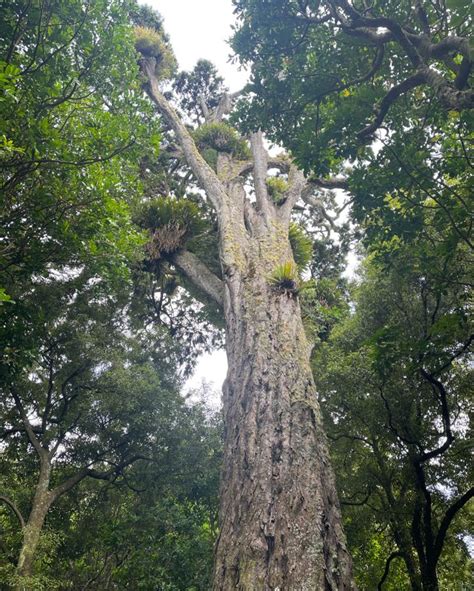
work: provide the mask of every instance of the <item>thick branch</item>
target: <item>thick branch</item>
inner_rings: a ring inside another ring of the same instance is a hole
[[[243,91],[239,91],[231,94],[227,93],[223,94],[216,109],[206,117],[206,121],[221,121],[225,115],[229,114],[232,109],[235,100]]]
[[[268,198],[268,192],[266,182],[268,167],[268,156],[263,144],[263,139],[262,132],[259,131],[251,135],[251,145],[253,157],[253,174],[257,208],[261,211],[265,219],[271,219],[270,211],[271,205]]]
[[[395,40],[402,46],[411,62],[417,68],[421,62],[421,58],[416,48],[408,38],[406,33],[399,23],[392,19],[383,16],[369,17],[358,12],[348,0],[335,0],[333,4],[342,8],[351,20],[344,25],[354,30],[362,29],[371,31],[375,36],[380,29],[387,29]]]
[[[176,135],[177,140],[181,147],[188,164],[218,213],[222,211],[222,208],[227,199],[225,189],[213,169],[208,165],[199,152],[189,132],[183,124],[174,110],[159,90],[158,82],[154,72],[154,65],[153,61],[143,60],[143,68],[148,78],[149,82],[147,89],[148,94],[157,107],[160,113],[166,120]]]
[[[118,464],[113,466],[110,470],[100,471],[95,470],[89,467],[85,467],[65,481],[50,491],[52,502],[56,501],[59,497],[70,490],[86,477],[89,477],[100,480],[110,480],[115,475],[120,474],[122,470],[140,459],[149,459],[141,454],[136,454]]]
[[[452,110],[462,111],[462,110],[474,108],[474,90],[468,88],[464,90],[460,90],[457,88],[452,88],[442,75],[431,68],[427,67],[421,71],[425,83],[432,87],[435,93],[445,108]],[[456,82],[456,86],[461,82]]]
[[[375,118],[373,122],[358,133],[359,139],[363,139],[369,136],[379,128],[382,123],[392,104],[402,95],[425,82],[425,76],[420,72],[417,73],[403,81],[403,82],[391,88],[382,100]]]
[[[299,199],[304,197],[304,195],[310,189],[310,185],[305,177],[304,173],[293,164],[291,164],[289,168],[288,178],[289,188],[285,194],[286,199],[280,208],[283,215],[287,219],[289,219],[293,208]]]
[[[345,191],[349,191],[349,185],[346,179],[339,177],[335,177],[326,179],[318,178],[310,178],[311,183],[312,183],[318,187],[331,190],[332,189],[341,189]]]
[[[291,161],[285,154],[281,156],[274,157],[268,156],[267,159],[267,166],[268,170],[274,168],[279,170],[280,172],[287,173],[289,172]],[[240,163],[240,167],[236,176],[240,176],[244,177],[249,174],[253,171],[254,165],[253,161],[249,160],[242,163]]]
[[[20,398],[16,391],[12,389],[11,392],[17,408],[25,428],[25,430],[30,441],[40,458],[43,458],[47,451],[36,436],[33,428],[27,417],[26,413]]]
[[[217,303],[219,307],[223,308],[223,282],[213,273],[207,267],[196,255],[188,251],[184,251],[177,254],[173,257],[173,262],[188,280],[207,296]]]
[[[22,529],[25,527],[25,522],[23,517],[20,511],[12,500],[5,496],[1,495],[0,496],[0,502],[2,502],[9,506],[17,518],[19,522]]]
[[[435,457],[443,454],[450,446],[455,439],[451,430],[451,423],[446,390],[442,383],[421,367],[421,375],[438,391],[441,408],[444,430],[444,434],[446,438],[443,444],[437,448],[427,453],[422,454],[418,462],[425,462]]]
[[[435,562],[437,561],[441,553],[444,543],[447,531],[454,517],[459,511],[474,495],[474,487],[472,487],[455,501],[447,510],[440,525],[435,541],[434,550]]]

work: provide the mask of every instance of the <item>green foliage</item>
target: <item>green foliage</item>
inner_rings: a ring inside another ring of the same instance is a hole
[[[352,221],[358,223],[370,258],[350,313],[346,305],[322,307],[320,290],[337,295],[340,255],[325,240],[314,244],[315,254],[311,269],[318,281],[299,291],[307,327],[316,336],[315,376],[329,433],[344,510],[346,529],[355,565],[357,582],[362,589],[378,589],[388,556],[396,549],[406,557],[393,560],[383,588],[392,591],[429,586],[425,557],[436,555],[430,541],[440,534],[440,523],[469,487],[473,477],[466,451],[472,436],[472,367],[467,352],[470,342],[470,291],[472,287],[472,162],[467,146],[472,133],[472,115],[466,102],[463,109],[448,107],[440,89],[469,95],[471,60],[461,55],[419,54],[419,63],[408,55],[411,42],[418,50],[423,42],[438,47],[455,35],[466,45],[472,20],[467,2],[451,2],[447,8],[431,2],[374,2],[367,12],[358,3],[233,0],[239,22],[232,44],[242,61],[253,69],[247,96],[241,101],[240,118],[243,131],[263,128],[270,139],[288,148],[300,166],[318,178],[339,174],[347,176],[353,200]],[[450,524],[446,538],[437,538],[443,549],[436,569],[440,588],[452,586],[449,573],[457,569],[466,588],[472,586],[472,562],[465,545],[467,511],[465,506]],[[405,29],[410,40],[405,46],[395,34],[381,51],[366,32],[371,19],[384,19],[391,31]],[[421,65],[438,74],[438,84],[423,83],[409,90],[400,87]],[[411,557],[412,581],[408,575],[407,557]],[[374,108],[385,107],[375,122]],[[402,90],[394,101],[394,90]]]
[[[201,105],[202,100],[210,111],[218,106],[221,97],[228,90],[224,84],[223,78],[218,75],[217,70],[213,64],[207,60],[199,59],[192,71],[188,72],[184,71],[180,72],[173,80],[173,91],[174,97],[180,108],[186,116],[191,117],[194,122],[203,123],[204,119],[204,115]]]
[[[133,32],[129,23],[128,4],[118,0],[99,0],[86,7],[82,1],[71,0],[54,11],[41,9],[42,3],[30,3],[17,0],[1,6],[0,47],[2,98],[0,102],[0,137],[6,138],[0,157],[0,182],[2,186],[2,207],[0,213],[0,286],[14,302],[0,307],[0,338],[7,352],[2,369],[8,373],[29,363],[30,356],[37,354],[36,334],[42,330],[44,312],[41,302],[30,297],[36,282],[51,281],[51,277],[77,273],[86,266],[91,280],[112,284],[127,281],[130,263],[140,257],[144,236],[131,222],[130,207],[139,194],[137,158],[143,150],[156,155],[158,131],[148,103],[144,98],[133,43]]]
[[[218,157],[219,151],[213,148],[207,147],[202,149],[201,153],[203,157],[207,163],[212,169],[216,171],[217,169]]]
[[[236,159],[245,160],[250,158],[250,150],[245,140],[241,138],[235,129],[225,122],[210,122],[202,125],[193,132],[193,136],[196,143],[200,150],[213,150],[230,154]]]
[[[472,411],[472,373],[466,348],[470,338],[468,298],[464,287],[466,279],[466,253],[461,241],[457,250],[443,260],[435,257],[425,260],[423,248],[406,247],[393,259],[391,268],[387,270],[374,256],[366,265],[366,271],[355,297],[355,313],[344,315],[324,344],[318,346],[314,360],[315,374],[334,456],[346,522],[346,530],[355,560],[356,575],[361,588],[374,588],[382,576],[387,556],[395,549],[413,553],[416,572],[420,577],[422,555],[416,553],[417,544],[412,532],[430,527],[434,540],[447,509],[468,490],[472,472],[467,447],[471,437],[468,417]],[[442,541],[443,552],[437,569],[440,581],[456,565],[465,575],[463,581],[469,586],[471,579],[467,572],[471,563],[463,539],[467,532],[464,507],[459,512]],[[397,560],[384,587],[395,591],[410,585],[404,560]],[[419,460],[422,455],[434,451],[433,460]],[[443,387],[447,394],[447,406],[443,407]],[[430,490],[429,502],[423,490],[425,486]],[[432,552],[426,539],[424,553]],[[448,429],[457,434],[451,441]]]
[[[154,448],[153,462],[136,464],[127,474],[127,486],[103,486],[97,481],[86,481],[73,497],[64,497],[50,517],[49,527],[63,531],[64,541],[56,551],[55,568],[56,578],[63,582],[71,581],[74,588],[81,588],[93,577],[95,582],[93,589],[105,589],[108,581],[120,589],[152,591],[158,588],[173,591],[192,588],[205,590],[209,588],[212,562],[212,550],[217,532],[216,516],[218,487],[221,453],[221,426],[219,417],[199,403],[182,407],[174,416],[174,426],[161,435]]]
[[[269,194],[272,199],[276,204],[279,204],[285,200],[284,194],[288,189],[288,182],[281,177],[276,176],[274,177],[268,177],[266,180],[267,189]]]
[[[290,224],[289,231],[289,239],[295,262],[300,272],[304,271],[308,266],[312,259],[313,255],[313,242],[311,238],[299,224],[293,222]]]
[[[300,299],[302,311],[302,317],[306,332],[309,339],[312,343],[318,344],[321,342],[327,341],[333,329],[339,325],[341,321],[345,319],[349,312],[349,306],[348,301],[349,297],[348,290],[343,280],[337,278],[325,277],[316,279],[312,279],[303,283],[300,290]]]
[[[368,35],[351,30],[350,24],[357,19],[353,12],[363,14],[362,8],[354,6],[352,15],[340,4],[340,11],[347,17],[343,27],[332,2],[326,1],[304,5],[295,0],[272,0],[271,7],[257,0],[233,0],[238,21],[232,44],[241,61],[252,69],[252,78],[248,88],[248,96],[242,103],[241,116],[246,129],[256,129],[260,126],[277,142],[289,148],[301,167],[322,176],[341,170],[347,159],[363,159],[368,150],[364,146],[370,142],[370,134],[362,139],[360,133],[374,118],[373,109],[380,106],[389,88],[395,88],[416,71],[402,43],[393,42],[384,44],[384,54],[380,54]],[[388,19],[395,26],[407,27],[411,34],[434,44],[451,35],[454,28],[458,36],[468,41],[471,18],[466,18],[469,10],[465,1],[449,9],[426,2],[418,3],[416,11],[413,3],[388,1],[374,4],[369,18],[364,12],[363,18]],[[409,130],[414,120],[428,115],[427,128],[432,116],[442,112],[447,116],[447,109],[440,99],[439,89],[424,84],[402,93],[388,108],[383,124],[390,129],[402,126]],[[458,67],[447,65],[447,56],[423,54],[423,66],[435,69],[440,72],[440,80],[455,92],[454,78]],[[420,16],[422,9],[431,28],[427,38]]]
[[[269,283],[273,289],[289,294],[298,294],[299,278],[298,268],[293,261],[288,261],[288,262],[278,265],[269,278]]]
[[[163,80],[171,78],[177,67],[176,59],[172,50],[169,44],[163,36],[161,32],[153,28],[145,26],[138,26],[134,27],[135,45],[136,50],[146,58],[153,58],[155,61],[155,72],[159,80]]]
[[[189,199],[176,199],[169,197],[167,198],[156,198],[141,205],[135,217],[138,224],[151,232],[151,240],[147,246],[149,256],[156,259],[170,255],[183,248],[188,241],[196,237],[206,229],[207,225],[197,204]]]

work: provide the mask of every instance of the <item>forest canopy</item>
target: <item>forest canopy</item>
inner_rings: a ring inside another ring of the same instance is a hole
[[[201,58],[191,71],[180,71],[160,14],[134,0],[10,0],[0,8],[0,590],[25,591],[72,589],[168,591],[295,588],[436,591],[474,586],[472,528],[473,508],[472,239],[473,96],[470,5],[463,1],[233,0],[235,23],[231,45],[235,60],[250,69],[248,86],[232,95],[213,64]],[[208,387],[189,393],[184,386],[200,355],[225,345],[229,364],[220,410],[213,408]],[[357,259],[357,270],[348,271],[348,262]]]

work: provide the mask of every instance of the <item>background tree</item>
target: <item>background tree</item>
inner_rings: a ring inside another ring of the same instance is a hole
[[[397,119],[403,118],[406,129],[425,117],[426,128],[443,113],[460,112],[473,108],[473,94],[469,84],[472,62],[469,46],[470,14],[468,3],[452,1],[447,6],[434,2],[388,2],[368,4],[342,1],[291,1],[271,0],[263,3],[256,0],[234,0],[239,26],[232,42],[240,60],[252,66],[251,86],[252,96],[249,118],[249,125],[260,125],[276,139],[289,147],[298,161],[319,176],[325,176],[348,158],[355,158],[359,147],[369,143],[377,130],[398,128]]]
[[[449,586],[453,570],[457,570],[461,581],[468,583],[470,558],[465,545],[467,504],[474,493],[469,456],[472,372],[467,351],[472,338],[466,305],[464,252],[458,253],[440,268],[439,261],[431,261],[430,269],[417,270],[412,259],[425,256],[422,252],[410,253],[407,249],[396,257],[389,271],[373,260],[359,288],[355,303],[356,312],[334,330],[328,344],[322,345],[313,362],[319,369],[318,385],[335,456],[350,541],[353,546],[361,588],[388,588],[437,589]],[[404,562],[404,568],[396,568],[396,560]]]
[[[219,417],[209,413],[206,408],[198,405],[184,405],[179,397],[151,381],[152,401],[137,395],[137,401],[143,405],[142,424],[153,420],[143,415],[164,406],[168,412],[155,412],[153,429],[148,436],[141,426],[149,460],[132,464],[121,474],[111,474],[107,480],[86,479],[57,500],[48,513],[37,553],[35,578],[29,578],[29,588],[111,589],[115,588],[152,590],[158,587],[173,590],[191,588],[206,590],[209,586],[217,513],[217,484],[219,468],[220,428]],[[4,457],[12,497],[24,507],[28,505],[29,478],[34,478],[36,465],[27,470],[25,459],[20,455],[23,470],[20,482],[15,485],[12,480],[12,461]],[[19,529],[13,515],[2,511],[3,541],[12,550]],[[2,565],[0,581],[6,582],[9,567],[6,563]],[[73,467],[63,459],[61,473],[70,474]],[[137,376],[136,367],[130,366],[131,376]]]
[[[177,379],[171,368],[178,363],[175,351],[161,329],[136,327],[127,312],[131,289],[129,268],[142,257],[143,233],[132,223],[130,207],[140,194],[138,153],[157,154],[157,124],[142,93],[129,17],[132,6],[127,2],[69,2],[58,9],[57,3],[46,1],[37,2],[12,2],[2,6],[0,44],[2,99],[0,171],[2,190],[0,261],[3,305],[0,309],[1,368],[2,464],[1,518],[4,529],[2,582],[28,589],[56,586],[55,569],[46,558],[65,532],[50,527],[49,511],[88,475],[105,481],[125,479],[132,463],[147,454],[157,462],[164,457],[162,449],[171,444],[169,432],[187,417],[177,390]]]
[[[25,308],[24,295],[33,289],[32,277],[59,274],[87,265],[89,275],[121,281],[127,273],[127,265],[142,242],[139,231],[131,226],[129,207],[137,195],[137,173],[136,160],[139,148],[145,145],[153,152],[158,142],[157,127],[142,99],[126,2],[69,2],[59,10],[55,3],[45,0],[40,2],[10,2],[2,5],[0,53],[3,83],[1,133],[6,145],[0,155],[0,179],[2,187],[0,266],[2,289],[13,302],[0,308],[1,341],[4,348],[3,369],[9,376],[29,362],[29,356],[35,349],[36,331],[41,324],[42,305],[35,300],[33,307]]]

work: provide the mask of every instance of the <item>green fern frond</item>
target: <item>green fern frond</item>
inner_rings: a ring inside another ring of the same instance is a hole
[[[289,239],[295,261],[300,271],[301,272],[305,270],[311,261],[313,256],[313,243],[311,239],[301,226],[296,223],[291,223],[289,230]]]
[[[277,266],[270,277],[269,280],[270,285],[275,289],[281,291],[295,294],[298,292],[299,278],[298,268],[293,261],[289,261]]]

